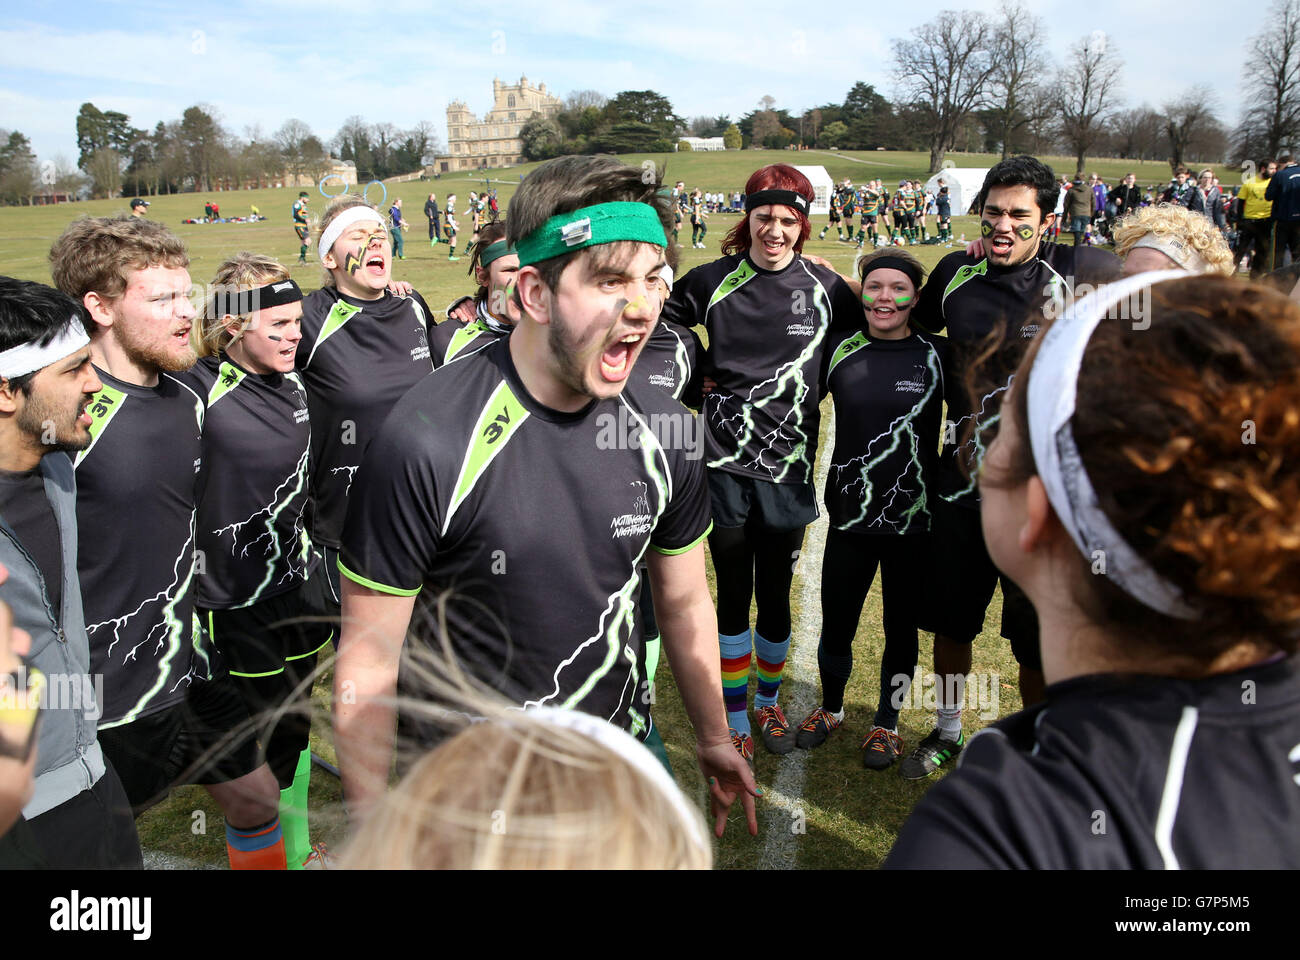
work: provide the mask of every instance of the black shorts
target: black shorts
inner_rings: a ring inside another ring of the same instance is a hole
[[[983,629],[987,609],[996,587],[1001,584],[1003,595],[1001,636],[1009,641],[1017,662],[1026,668],[1041,669],[1036,612],[1023,592],[994,566],[984,541],[979,511],[935,498],[932,514],[931,541],[933,550],[932,565],[944,602],[923,605],[920,617],[921,628],[960,643],[971,643]]]
[[[893,214],[893,223],[896,228],[905,229],[911,227],[911,215],[903,211],[895,211]]]
[[[829,213],[829,222],[833,224],[834,223],[841,222],[842,218],[840,212],[832,209]]]
[[[302,243],[306,243],[309,236],[309,227],[304,225],[294,225],[294,229],[296,234]]]
[[[230,677],[223,674],[211,680],[192,682],[185,701],[127,724],[99,730],[100,745],[116,770],[133,811],[136,816],[164,798],[172,787],[187,784],[214,784],[232,781],[256,770],[260,763],[246,704]]]
[[[201,627],[211,645],[220,655],[220,661],[230,673],[245,677],[263,677],[284,671],[286,666],[315,654],[329,643],[337,625],[337,601],[323,564],[318,564],[308,580],[296,588],[246,607],[224,610],[200,610]]]
[[[819,516],[815,487],[809,483],[775,483],[720,470],[708,469],[707,478],[715,526],[722,528],[754,527],[771,531],[792,531],[806,526]]]
[[[29,821],[18,820],[13,833],[26,832],[30,839],[27,851],[39,859],[7,864],[0,855],[0,865],[69,869],[142,869],[142,855],[134,820],[121,782],[110,761],[103,775],[92,787]]]

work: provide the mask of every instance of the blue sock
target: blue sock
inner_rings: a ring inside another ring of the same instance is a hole
[[[750,630],[738,635],[719,635],[721,662],[722,685],[729,726],[746,735],[751,734],[747,706],[747,687],[753,648]]]
[[[774,642],[766,640],[754,630],[754,649],[757,657],[758,689],[754,699],[755,709],[776,705],[784,667],[791,641],[789,633],[784,641]]]

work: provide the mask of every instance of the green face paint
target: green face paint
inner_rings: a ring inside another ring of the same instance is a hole
[[[863,291],[861,298],[863,303],[869,306],[874,305],[874,298]]]
[[[992,235],[994,231],[994,227],[992,223],[986,220],[981,220],[981,233],[983,237],[988,237]]]
[[[897,295],[894,300],[894,303],[897,308],[901,309],[907,306],[912,301],[913,297],[909,295]]]
[[[1027,241],[1031,240],[1034,236],[1035,232],[1033,228],[1027,225],[1022,225],[1017,228],[1016,233],[1022,240]]]

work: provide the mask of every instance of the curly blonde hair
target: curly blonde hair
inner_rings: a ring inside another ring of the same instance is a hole
[[[1209,265],[1201,272],[1229,276],[1235,275],[1235,261],[1228,244],[1213,223],[1204,215],[1174,204],[1162,203],[1138,209],[1118,220],[1112,230],[1115,254],[1123,260],[1140,239],[1147,234],[1175,238],[1195,250]]]

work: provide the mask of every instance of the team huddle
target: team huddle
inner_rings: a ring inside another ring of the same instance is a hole
[[[0,865],[139,867],[135,819],[182,783],[203,784],[223,810],[232,869],[308,869],[328,862],[308,823],[312,683],[333,660],[333,733],[351,832],[344,867],[572,866],[709,867],[713,856],[700,811],[676,788],[652,707],[661,651],[689,719],[718,837],[735,803],[757,834],[755,751],[815,750],[852,723],[846,695],[864,601],[880,570],[884,637],[875,710],[859,735],[864,775],[921,780],[955,767],[918,803],[886,867],[1298,867],[1297,817],[1300,464],[1300,310],[1282,295],[1223,275],[1218,250],[1171,214],[1117,223],[1115,252],[1049,242],[1058,181],[1040,160],[1016,156],[992,167],[976,201],[982,239],[926,270],[903,246],[951,242],[951,204],[915,182],[836,187],[828,227],[864,251],[850,278],[803,254],[815,192],[805,175],[783,163],[756,170],[718,258],[677,276],[676,235],[689,217],[695,247],[705,245],[707,203],[611,158],[566,156],[538,167],[499,217],[476,211],[469,270],[478,289],[438,323],[420,294],[393,279],[395,218],[350,195],[331,199],[311,232],[302,197],[293,212],[302,260],[314,241],[322,287],[306,295],[273,258],[237,253],[214,271],[200,312],[189,304],[190,260],[180,239],[145,218],[81,218],[56,241],[49,256],[55,289],[0,277],[0,593],[32,644],[0,642],[0,662],[34,718],[24,747],[0,722],[0,764],[32,779],[0,841]],[[820,573],[819,704],[807,717],[785,717],[780,690],[792,641],[792,559],[823,508],[830,522]],[[1000,585],[1002,633],[1016,659],[1025,709],[968,738],[961,725],[972,648]],[[938,704],[929,734],[905,744],[898,720],[919,662],[919,631],[933,632]],[[93,705],[36,707],[42,676],[103,675]],[[834,413],[831,450],[818,450],[825,397]],[[818,458],[830,457],[821,497],[814,482]]]

